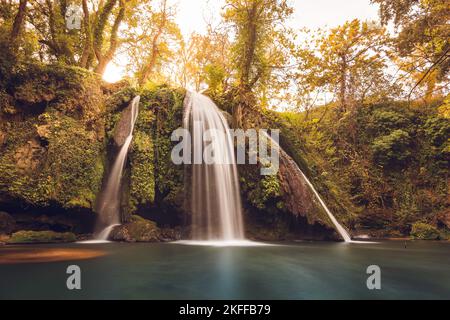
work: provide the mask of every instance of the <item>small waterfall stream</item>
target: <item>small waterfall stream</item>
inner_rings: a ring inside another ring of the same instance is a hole
[[[283,157],[289,163],[289,167],[297,171],[306,183],[313,193],[327,214],[329,218],[335,227],[337,231],[346,243],[352,242],[351,237],[345,229],[337,220],[329,209],[324,201],[311,182],[299,167],[295,161],[284,151],[278,143],[273,140],[270,136],[266,134],[266,135],[271,141],[277,145],[279,149],[280,157]]]
[[[131,101],[130,130],[114,162],[105,187],[100,195],[100,199],[98,208],[99,220],[97,224],[100,231],[96,235],[96,240],[107,240],[114,226],[119,225],[121,221],[120,216],[120,188],[122,176],[128,152],[133,136],[134,127],[138,114],[140,96],[137,96]]]
[[[184,127],[190,130],[192,141],[194,161],[191,167],[191,184],[190,188],[191,194],[190,204],[192,215],[192,240],[223,241],[237,241],[244,240],[244,232],[240,194],[237,169],[234,159],[234,148],[233,139],[229,131],[228,123],[221,112],[211,99],[199,93],[189,92],[186,97]],[[203,161],[203,150],[208,149],[214,153],[215,162],[208,164]],[[203,138],[209,129],[219,133],[216,140],[211,138],[212,142],[205,142]]]

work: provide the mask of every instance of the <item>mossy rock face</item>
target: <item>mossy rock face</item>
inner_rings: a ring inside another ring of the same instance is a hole
[[[183,166],[176,166],[171,159],[171,151],[176,142],[171,141],[172,132],[182,125],[183,111],[184,90],[175,90],[166,86],[146,87],[139,92],[140,97],[139,111],[133,134],[133,140],[130,147],[128,156],[129,160],[127,170],[129,185],[124,191],[126,218],[133,214],[157,211],[157,216],[171,221],[176,219],[182,210],[183,202],[183,188],[184,184],[183,175]],[[113,113],[107,127],[108,136],[112,140],[115,128],[121,116]],[[159,219],[151,214],[148,218]]]
[[[424,240],[437,240],[440,238],[440,234],[438,230],[433,226],[425,223],[421,223],[419,222],[414,224],[413,223],[412,229],[410,234],[413,239]]]
[[[32,65],[28,65],[12,75],[5,92],[9,97],[8,102],[13,102],[16,114],[13,116],[0,112],[0,150],[0,198],[15,199],[16,203],[26,206],[30,205],[38,207],[50,206],[93,210],[96,197],[102,182],[105,153],[104,141],[105,131],[105,104],[100,81],[97,76],[84,70],[72,67]]]
[[[75,242],[76,238],[75,234],[69,232],[63,233],[59,233],[51,231],[19,231],[12,234],[10,238],[7,241],[8,244],[21,244],[44,243],[58,243]]]
[[[168,239],[168,237],[175,237],[175,232],[171,235],[166,231],[164,231],[158,228],[155,222],[148,220],[136,215],[130,217],[130,221],[113,229],[109,239],[116,241],[131,242],[159,242],[174,239]]]

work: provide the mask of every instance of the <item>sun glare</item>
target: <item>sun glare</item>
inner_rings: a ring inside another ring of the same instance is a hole
[[[124,67],[118,65],[112,62],[110,62],[107,66],[103,76],[103,80],[110,83],[114,83],[119,81],[123,78],[125,74]]]

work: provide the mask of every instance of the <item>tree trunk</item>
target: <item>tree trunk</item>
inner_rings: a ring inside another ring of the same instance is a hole
[[[119,0],[120,9],[115,19],[112,27],[111,32],[109,43],[109,47],[106,53],[102,53],[103,33],[104,29],[107,18],[111,12],[116,1],[109,1],[109,7],[104,9],[99,20],[101,25],[97,27],[94,33],[97,38],[94,42],[94,51],[98,61],[98,63],[94,70],[97,74],[103,75],[109,62],[112,60],[119,44],[118,37],[118,31],[119,27],[123,20],[125,16],[125,0]],[[101,35],[97,33],[101,31]],[[112,2],[112,8],[110,6]]]
[[[143,67],[143,71],[139,78],[139,84],[142,85],[147,81],[153,71],[156,64],[158,53],[159,55],[158,45],[158,41],[163,32],[166,25],[167,19],[167,2],[168,1],[164,0],[163,5],[162,12],[161,10],[162,17],[159,25],[157,31],[152,40],[152,44],[151,55],[148,63]]]
[[[88,5],[87,4],[87,0],[83,0],[82,3],[83,12],[84,16],[84,23],[85,41],[82,55],[79,62],[80,67],[84,68],[89,69],[94,54],[93,51],[92,34],[90,21]]]
[[[12,31],[11,29],[10,39],[12,44],[15,43],[19,36],[24,24],[26,14],[27,4],[27,0],[20,0],[18,12],[15,17],[13,24]]]
[[[339,83],[340,87],[339,92],[339,104],[340,110],[343,114],[346,110],[346,100],[347,88],[346,84],[347,80],[346,78],[347,68],[347,62],[345,56],[341,56],[342,63],[341,66],[341,73]]]

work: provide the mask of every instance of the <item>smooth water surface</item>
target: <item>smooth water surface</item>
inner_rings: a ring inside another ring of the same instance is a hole
[[[47,250],[62,249],[88,249],[104,251],[106,255],[87,260],[56,262],[9,264],[0,264],[0,298],[101,299],[105,298],[118,299],[411,299],[450,299],[450,242],[408,242],[398,241],[387,241],[376,244],[359,244],[316,242],[301,242],[271,246],[239,247],[195,246],[171,243],[157,244],[124,244],[120,243],[23,246],[5,247],[0,248],[0,262],[12,251],[43,249]],[[69,291],[66,287],[66,268],[72,264],[80,265],[82,290]],[[369,265],[378,265],[381,269],[381,290],[368,290],[366,284],[367,277],[366,270]]]

